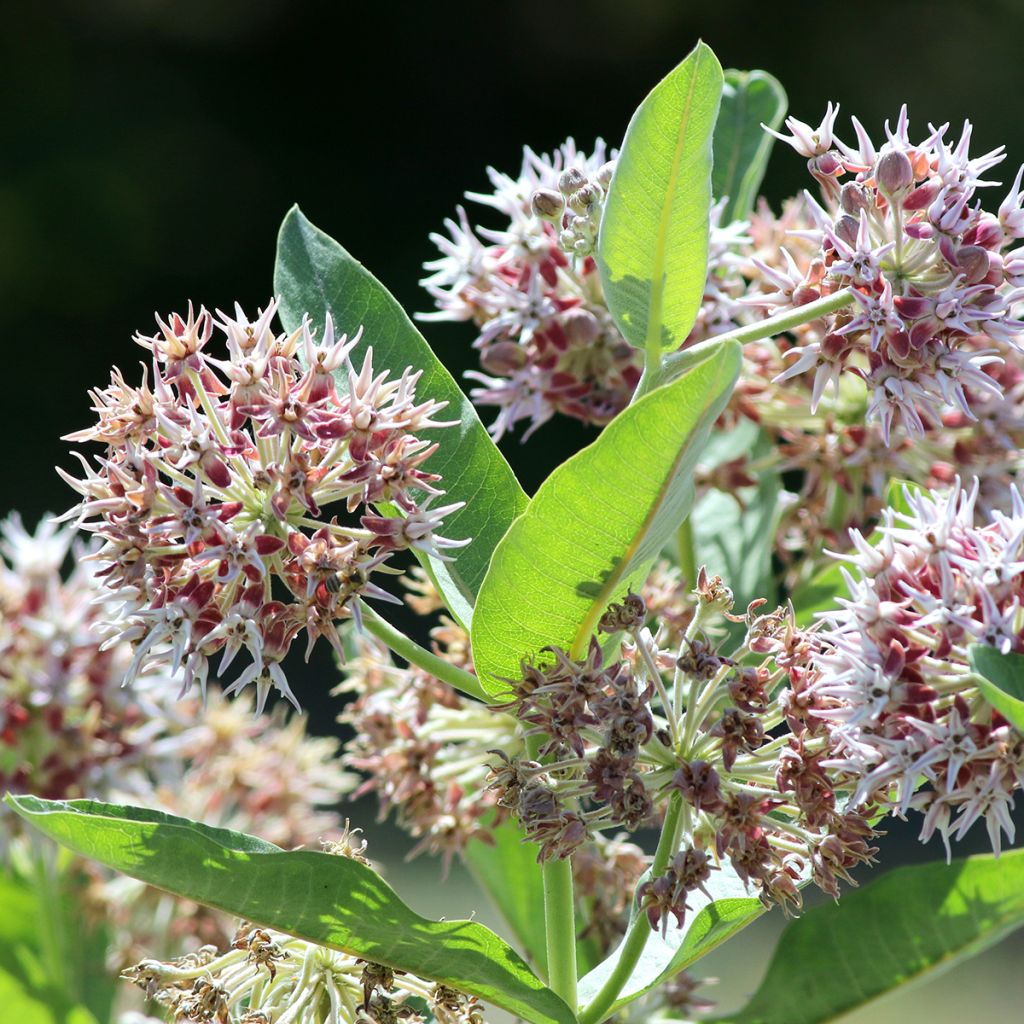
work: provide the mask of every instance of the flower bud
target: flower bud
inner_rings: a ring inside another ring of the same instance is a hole
[[[557,222],[561,216],[564,208],[564,199],[560,194],[552,190],[543,188],[535,191],[531,198],[531,205],[534,213],[542,219]]]
[[[612,160],[607,162],[600,167],[596,174],[595,179],[600,186],[606,191],[610,185],[617,161]]]
[[[589,183],[583,185],[572,193],[567,200],[570,208],[579,214],[589,213],[601,198],[601,191],[596,185]]]
[[[905,153],[899,150],[889,150],[881,155],[876,163],[874,175],[880,190],[889,197],[898,198],[910,191],[914,183],[914,172],[910,160]]]
[[[855,218],[849,215],[844,215],[837,220],[835,227],[835,232],[838,237],[852,247],[856,248],[859,228],[859,223]]]
[[[958,270],[964,275],[966,283],[970,285],[980,283],[989,273],[989,256],[988,251],[980,246],[971,245],[962,247],[957,253]]]
[[[590,312],[577,306],[566,311],[560,318],[560,323],[571,345],[586,345],[595,341],[601,332],[600,321]]]
[[[558,189],[564,196],[569,196],[587,184],[587,178],[581,170],[575,167],[571,167],[562,172],[558,180]]]
[[[515,342],[509,341],[499,341],[487,347],[482,353],[480,359],[481,365],[486,372],[503,376],[510,374],[524,367],[527,361],[527,354],[523,348]]]
[[[855,182],[847,182],[841,187],[839,199],[841,208],[848,214],[857,216],[861,210],[869,209],[869,200],[867,192],[863,185]]]

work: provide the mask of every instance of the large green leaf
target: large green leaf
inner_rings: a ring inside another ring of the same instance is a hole
[[[707,885],[711,899],[697,890],[686,898],[691,909],[682,928],[669,927],[664,937],[658,930],[649,935],[640,959],[610,1010],[609,1015],[648,992],[659,984],[695,962],[762,915],[766,909],[758,899],[751,897],[740,879],[728,865],[723,865],[722,870],[714,873]],[[579,997],[582,1006],[590,1002],[600,990],[618,962],[621,945],[608,958],[579,981]]]
[[[785,929],[765,977],[751,1001],[740,1012],[717,1019],[734,1024],[824,1024],[896,989],[980,953],[1024,923],[1024,851],[1017,850],[999,857],[979,856],[949,864],[937,863],[895,869],[866,887],[845,894],[838,904],[825,904],[811,909]]]
[[[167,891],[305,939],[446,984],[476,996],[534,1024],[573,1024],[574,1015],[560,998],[544,986],[515,951],[489,929],[467,920],[431,921],[413,912],[372,869],[351,859],[311,851],[284,851],[257,838],[149,810],[85,801],[62,802],[9,796],[6,801],[41,831],[76,852]]]
[[[782,484],[778,472],[770,467],[758,472],[756,485],[740,488],[735,495],[712,489],[697,503],[692,516],[695,556],[698,565],[705,565],[710,573],[720,575],[733,592],[735,614],[743,614],[751,600],[764,597],[772,608],[776,597],[772,560],[776,531],[781,511]],[[771,446],[767,437],[749,420],[743,420],[734,430],[736,449],[731,449],[721,461],[728,461],[742,453],[750,455],[754,461],[770,452]],[[702,456],[701,463],[707,465],[706,457]]]
[[[472,633],[474,659],[481,684],[496,695],[508,689],[500,679],[517,677],[520,660],[553,643],[581,655],[609,603],[640,587],[665,540],[687,516],[693,501],[692,472],[712,425],[727,400],[740,369],[740,348],[730,341],[673,383],[651,392],[612,421],[593,444],[580,451],[551,474],[496,549],[476,605]]]
[[[725,72],[720,112],[714,128],[712,190],[716,200],[729,197],[721,224],[745,219],[754,207],[774,140],[772,136],[761,127],[762,123],[775,130],[783,120],[787,107],[787,96],[782,86],[772,75],[760,70],[746,72],[730,69]]]
[[[1005,655],[994,648],[978,644],[969,646],[968,651],[971,666],[978,678],[978,686],[986,700],[995,708],[1018,730],[1024,732],[1024,655],[1012,652]]]
[[[678,348],[687,337],[703,300],[707,269],[713,131],[722,89],[722,70],[712,50],[700,42],[684,61],[656,86],[639,107],[630,121],[604,208],[598,247],[598,264],[607,302],[626,340],[652,353]]]
[[[52,899],[58,894],[51,890],[45,897],[30,879],[3,872],[0,880],[0,1019],[35,1024],[94,1024],[109,1017],[113,984],[106,975],[103,960],[105,947],[94,930],[83,931],[83,905],[72,899],[62,902]],[[87,964],[99,977],[78,977],[76,969]],[[54,956],[53,942],[66,944],[59,958]],[[93,996],[93,1014],[84,1003],[87,994]]]
[[[546,973],[546,939],[542,872],[537,860],[538,846],[534,843],[524,842],[522,830],[510,819],[490,831],[494,838],[494,846],[478,842],[469,843],[462,854],[474,878],[485,889],[529,957]]]
[[[445,534],[455,539],[471,538],[471,544],[452,551],[450,563],[431,558],[429,567],[452,613],[468,628],[475,598],[486,571],[490,554],[514,518],[525,509],[526,497],[506,462],[483,427],[474,408],[394,298],[370,272],[333,239],[313,225],[296,206],[286,216],[279,233],[274,288],[280,299],[280,316],[287,330],[296,329],[307,312],[320,329],[329,311],[338,329],[353,334],[361,325],[365,330],[362,346],[372,346],[377,369],[388,368],[397,374],[409,366],[424,373],[417,388],[421,396],[449,403],[441,418],[459,421],[456,426],[423,432],[423,436],[437,441],[440,447],[431,457],[426,468],[441,475],[448,502],[465,501],[465,508],[445,518]]]

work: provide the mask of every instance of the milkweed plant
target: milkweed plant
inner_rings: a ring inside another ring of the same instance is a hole
[[[198,1021],[222,1024],[481,1024],[494,1009],[534,1024],[708,1018],[740,1024],[818,1024],[991,944],[1024,921],[1024,852],[1014,850],[1014,799],[1024,783],[1024,320],[1024,170],[1002,175],[1003,149],[973,153],[971,124],[913,126],[905,106],[878,132],[829,104],[817,125],[786,117],[784,90],[768,73],[725,71],[702,43],[639,105],[619,148],[568,141],[548,156],[526,148],[519,170],[497,171],[434,236],[420,321],[461,321],[479,360],[465,395],[382,284],[294,208],[280,230],[273,297],[261,311],[181,309],[135,337],[144,365],[91,390],[93,420],[67,438],[76,457],[59,470],[77,498],[68,512],[32,530],[14,516],[4,525],[0,577],[0,783],[7,792],[2,849],[8,915],[0,970],[28,1008],[56,1002],[77,1021]],[[473,920],[421,918],[381,877],[342,801],[367,794],[415,840],[414,852],[467,864],[506,922],[501,936]],[[766,976],[745,1007],[722,1014],[689,968],[766,911],[790,917]],[[540,432],[558,416],[589,424],[594,438],[526,496],[495,441]],[[307,736],[289,674],[319,644],[333,653],[345,742]],[[869,880],[891,816],[912,821],[937,860]],[[774,210],[757,193],[773,141],[808,167],[808,189]],[[96,977],[119,974],[140,989],[136,1004],[117,998]],[[957,841],[983,832],[992,854],[956,859]],[[392,605],[421,622],[411,637],[393,625]],[[52,943],[32,945],[34,917],[49,922]],[[885,921],[884,955],[864,936]]]

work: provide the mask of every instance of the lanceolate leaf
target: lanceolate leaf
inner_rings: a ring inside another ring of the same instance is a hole
[[[286,852],[256,838],[153,811],[86,801],[57,802],[28,797],[7,797],[7,802],[37,828],[76,852],[177,895],[229,912],[252,922],[455,987],[535,1024],[572,1024],[574,1016],[565,1003],[539,981],[515,951],[489,929],[468,920],[431,921],[411,911],[372,869],[351,859],[310,851]]]
[[[762,123],[776,130],[783,119],[787,108],[787,96],[781,84],[767,72],[758,70],[746,72],[730,69],[725,72],[721,106],[714,131],[712,189],[715,200],[729,197],[721,221],[722,225],[745,219],[754,207],[774,140],[762,127]]]
[[[968,650],[971,666],[978,677],[978,686],[986,700],[995,708],[1017,729],[1024,732],[1024,655],[1012,652],[1004,655],[994,648],[982,645],[971,645]]]
[[[513,821],[508,820],[492,830],[495,846],[473,841],[465,847],[464,857],[475,879],[488,893],[524,950],[535,959],[542,972],[546,974],[546,936],[545,932],[543,882],[541,868],[537,861],[538,849],[536,844],[523,842],[523,833]]]
[[[307,311],[320,330],[329,311],[338,330],[352,334],[362,325],[365,339],[352,358],[358,361],[365,346],[373,347],[375,369],[400,374],[408,365],[423,372],[417,391],[422,396],[449,402],[440,418],[459,421],[455,426],[422,433],[440,446],[425,465],[428,470],[441,474],[446,503],[463,501],[466,507],[445,519],[445,535],[455,539],[472,538],[469,546],[451,551],[451,563],[430,559],[430,568],[451,611],[466,626],[492,550],[515,517],[525,509],[526,497],[507,464],[482,425],[473,407],[388,290],[342,246],[313,225],[296,206],[286,216],[279,235],[274,287],[280,299],[280,316],[287,330],[295,329]],[[348,380],[338,379],[344,390]]]
[[[663,543],[687,516],[693,501],[692,473],[709,430],[727,400],[739,372],[740,349],[729,342],[681,378],[649,394],[615,418],[596,440],[553,472],[496,549],[475,609],[472,637],[475,664],[483,687],[495,695],[508,691],[503,679],[518,676],[520,659],[536,655],[544,646],[556,644],[581,656],[609,603],[640,587]]]
[[[711,189],[712,136],[722,88],[722,70],[712,50],[700,42],[686,59],[655,87],[635,113],[629,125],[604,209],[598,248],[598,266],[608,304],[626,340],[653,353],[681,346],[694,322],[702,300],[706,280]]]
[[[751,600],[764,597],[772,608],[776,597],[772,569],[772,554],[781,507],[780,502],[782,487],[779,473],[767,467],[759,472],[757,485],[740,488],[734,495],[715,490],[709,491],[695,508],[692,516],[695,553],[698,563],[705,565],[710,573],[720,575],[734,593],[734,613],[743,614]],[[739,435],[736,441],[747,441],[735,454],[747,454],[755,460],[771,451],[770,441],[749,421],[743,421],[732,433]],[[724,461],[736,456],[729,454]]]
[[[682,928],[669,927],[664,938],[658,930],[650,934],[639,962],[609,1013],[614,1013],[623,1006],[642,996],[664,980],[685,969],[762,915],[766,909],[759,900],[748,895],[743,883],[731,868],[725,865],[722,870],[714,873],[707,885],[714,899],[710,900],[701,892],[695,891],[686,898],[691,909]],[[607,959],[582,979],[579,984],[579,1001],[584,1005],[598,993],[618,961],[618,948]]]
[[[763,982],[747,1006],[737,1013],[718,1019],[729,1024],[824,1024],[896,989],[981,952],[1024,923],[1024,850],[1004,853],[999,860],[985,855],[948,864],[938,863],[895,869],[871,884],[843,895],[839,903],[812,908],[785,929]]]

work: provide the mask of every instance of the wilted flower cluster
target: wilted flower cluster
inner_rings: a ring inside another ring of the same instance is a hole
[[[902,816],[912,809],[923,813],[922,841],[940,833],[948,851],[950,838],[960,839],[978,821],[984,819],[994,851],[999,852],[1002,833],[1014,840],[1013,798],[1024,782],[1024,736],[989,705],[975,686],[967,649],[977,643],[1005,653],[1024,651],[1024,500],[1014,491],[1012,509],[976,521],[977,487],[966,491],[957,484],[944,498],[906,490],[907,512],[886,509],[876,547],[855,533],[856,552],[849,557],[859,576],[846,575],[850,593],[841,612],[831,616],[811,673],[789,698],[810,736],[827,732],[832,749],[825,768],[859,777],[854,803],[868,801]]]
[[[863,377],[870,395],[867,420],[879,422],[886,442],[896,421],[911,435],[920,435],[950,408],[971,419],[976,402],[1001,391],[987,367],[1001,362],[1008,345],[1017,350],[1024,325],[1013,310],[1021,296],[1021,260],[1015,247],[1024,235],[1020,171],[996,213],[984,212],[976,190],[996,184],[983,176],[1004,158],[1002,147],[974,158],[968,153],[973,128],[966,122],[959,138],[947,138],[948,126],[931,127],[923,139],[912,141],[905,106],[894,127],[886,126],[887,141],[878,149],[854,117],[857,146],[846,145],[833,135],[838,108],[830,104],[817,130],[789,117],[789,136],[775,134],[808,160],[808,167],[821,188],[827,209],[809,200],[820,256],[805,270],[792,261],[787,271],[770,270],[777,290],[754,298],[772,311],[794,307],[849,287],[856,304],[831,318],[820,337],[795,349],[797,357],[782,379],[814,369],[813,406],[829,384],[835,387],[844,371]]]
[[[341,653],[336,623],[357,615],[359,597],[390,599],[371,579],[395,551],[412,547],[435,554],[460,543],[438,537],[442,519],[458,505],[436,505],[438,477],[422,467],[437,446],[416,433],[444,425],[435,418],[445,404],[416,397],[417,372],[407,370],[396,379],[374,371],[370,347],[357,370],[349,360],[360,336],[336,338],[330,317],[318,341],[307,323],[290,335],[276,335],[272,329],[274,302],[252,322],[240,310],[215,322],[206,310],[160,321],[157,335],[135,339],[152,353],[153,380],[132,388],[115,369],[109,387],[92,393],[98,422],[70,438],[103,442],[108,448],[80,481],[64,474],[84,499],[69,515],[105,542],[97,555],[107,584],[124,607],[111,626],[136,649],[126,680],[132,681],[149,661],[160,660],[182,674],[184,691],[195,682],[205,689],[210,657],[220,652],[222,674],[243,648],[252,660],[225,692],[239,692],[253,682],[261,711],[272,686],[296,704],[281,663],[297,635],[305,629],[308,651],[321,635]],[[226,337],[227,359],[217,358],[207,349],[216,328]],[[385,502],[400,512],[390,519],[375,510]]]
[[[495,766],[493,784],[530,837],[541,844],[541,857],[566,857],[581,849],[596,831],[610,827],[633,829],[677,815],[679,842],[665,872],[642,884],[639,900],[652,923],[667,927],[667,914],[683,924],[689,892],[705,887],[713,871],[729,867],[768,904],[800,907],[799,885],[809,878],[833,896],[856,865],[873,861],[873,829],[864,806],[848,798],[856,784],[826,763],[827,740],[805,737],[787,729],[783,703],[774,696],[783,687],[802,684],[815,648],[814,635],[797,628],[788,608],[761,615],[756,601],[745,617],[745,640],[727,657],[717,650],[706,630],[728,613],[733,597],[721,581],[701,571],[698,581],[696,610],[678,647],[666,648],[649,628],[645,602],[636,594],[610,607],[600,626],[605,633],[625,632],[624,659],[607,664],[596,641],[583,659],[553,648],[539,663],[524,662],[522,678],[511,682],[514,698],[510,705],[528,733],[544,736],[539,761],[504,757]]]
[[[483,372],[472,371],[467,375],[479,385],[470,394],[478,404],[499,409],[490,431],[498,438],[523,419],[530,423],[524,438],[557,413],[602,426],[626,406],[640,378],[642,355],[622,338],[607,308],[592,253],[604,198],[615,162],[599,139],[590,155],[579,152],[571,138],[549,157],[525,148],[522,167],[517,178],[489,168],[493,193],[467,193],[467,198],[497,210],[503,222],[499,228],[473,227],[464,208],[458,208],[458,221],[445,221],[450,237],[431,235],[442,256],[424,266],[433,273],[423,282],[439,308],[421,319],[473,321],[479,332],[475,342]],[[705,303],[691,337],[699,339],[734,326],[736,283],[727,282],[722,275],[743,235],[743,225],[719,226],[721,204],[712,213],[710,268]]]

